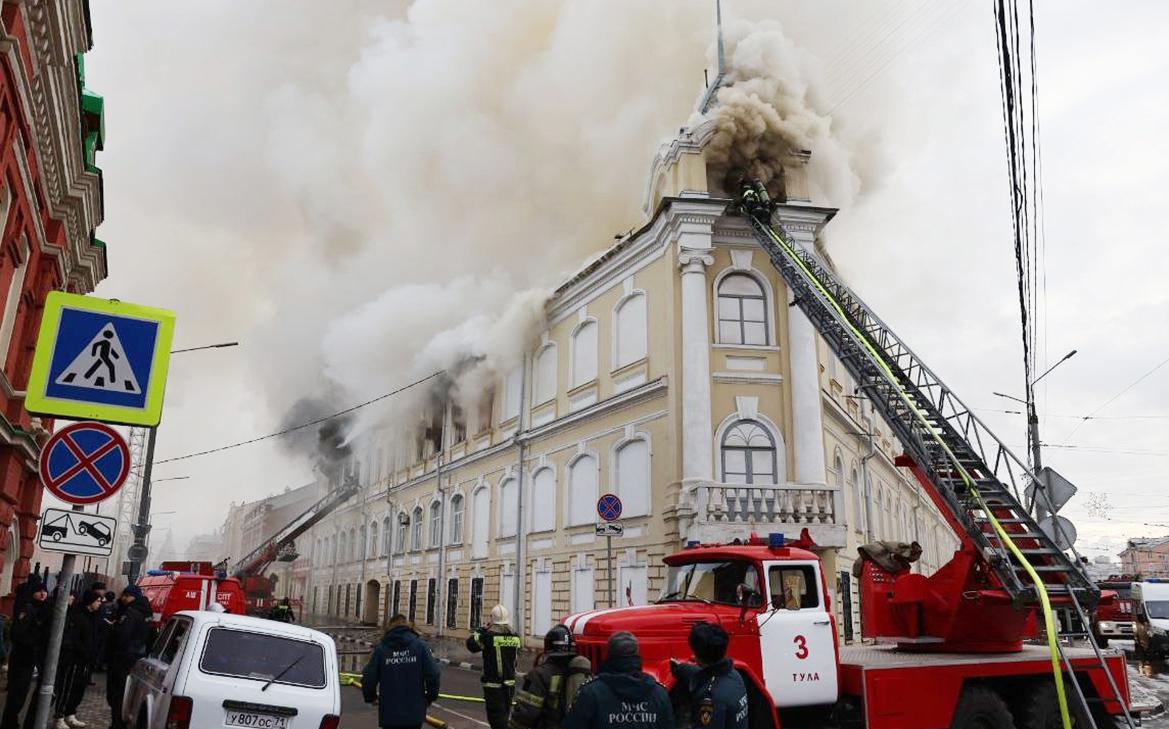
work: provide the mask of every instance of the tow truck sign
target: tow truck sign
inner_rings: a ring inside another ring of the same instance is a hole
[[[117,522],[116,518],[76,511],[48,508],[41,517],[38,544],[43,550],[98,556],[109,556],[112,551],[114,537],[116,533]]]

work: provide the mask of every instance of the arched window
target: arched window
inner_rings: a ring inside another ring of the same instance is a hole
[[[849,490],[851,491],[851,501],[853,509],[853,527],[856,532],[863,532],[864,516],[862,494],[863,488],[859,482],[857,469],[854,463],[850,469],[848,477]]]
[[[884,511],[883,515],[884,525],[884,538],[888,540],[893,538],[892,504],[892,498],[891,493],[887,487],[884,491]]]
[[[550,531],[555,528],[555,511],[556,505],[555,477],[552,468],[545,467],[538,470],[534,475],[532,481],[531,510],[531,530],[535,532]]]
[[[360,539],[357,545],[357,549],[355,550],[357,553],[356,558],[363,561],[366,555],[365,549],[367,534],[367,528],[363,525],[360,529]]]
[[[636,293],[623,300],[618,306],[615,316],[616,320],[614,329],[615,345],[615,358],[614,369],[623,367],[646,357],[647,345],[647,323],[646,298],[644,294]]]
[[[578,326],[572,336],[572,386],[575,387],[595,380],[597,376],[598,356],[598,328],[595,321],[587,321]]]
[[[503,391],[503,409],[502,416],[505,421],[518,416],[520,412],[523,383],[523,368],[518,366],[509,371],[505,379]]]
[[[488,544],[490,497],[488,488],[481,487],[473,492],[472,501],[472,558],[486,558],[488,551]]]
[[[451,527],[450,544],[462,544],[463,540],[463,526],[465,507],[464,497],[460,494],[456,494],[452,496],[450,504],[451,519],[450,520]]]
[[[372,521],[369,527],[368,546],[366,557],[368,558],[372,558],[378,555],[378,529],[379,527],[377,521]]]
[[[414,550],[422,549],[423,511],[421,507],[417,507],[412,511],[411,524],[411,548]]]
[[[588,454],[580,456],[570,464],[568,472],[569,487],[568,510],[568,525],[575,525],[591,523],[594,519],[596,501],[598,497],[598,488],[597,459]]]
[[[382,526],[382,555],[384,556],[390,553],[392,542],[392,524],[389,516],[387,516],[383,519]]]
[[[725,277],[718,285],[718,342],[729,344],[770,345],[766,295],[763,288],[755,278],[747,274],[737,273]]]
[[[430,538],[429,543],[431,547],[436,547],[441,546],[442,512],[442,506],[440,501],[434,501],[430,506]]]
[[[349,550],[346,554],[346,559],[349,561],[356,561],[359,546],[356,529],[351,528],[349,532]]]
[[[405,510],[398,514],[397,530],[396,553],[401,554],[406,551],[407,537],[407,533],[409,526],[409,520]]]
[[[616,450],[614,480],[614,487],[623,504],[623,516],[639,516],[649,514],[651,509],[650,459],[648,443],[642,438],[624,443]]]
[[[558,364],[557,349],[555,345],[549,344],[540,351],[535,360],[534,373],[534,393],[533,404],[540,404],[548,401],[556,397],[557,387],[557,372]]]
[[[344,562],[347,555],[347,535],[343,532],[341,532],[337,550],[337,562]]]
[[[517,529],[517,504],[516,500],[517,488],[517,483],[514,478],[510,477],[501,482],[499,489],[499,516],[497,528],[497,533],[500,538],[515,536]]]
[[[777,484],[777,458],[775,442],[769,430],[755,420],[741,420],[724,432],[721,446],[723,474],[723,482],[728,483],[751,484]]]

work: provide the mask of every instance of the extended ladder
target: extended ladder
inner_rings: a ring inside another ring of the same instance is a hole
[[[790,242],[791,235],[778,233],[767,201],[740,204],[759,242],[793,294],[795,300],[901,442],[917,467],[924,471],[957,525],[966,533],[957,535],[976,546],[1012,598],[1020,604],[1037,605],[1050,595],[1053,602],[1070,606],[1085,625],[1100,593],[1077,559],[1070,558],[1033,519],[1021,489],[1036,481],[1034,475],[852,290],[812,253]],[[1111,683],[1112,677],[1091,635],[1080,636],[1089,642]],[[1051,640],[1060,662],[1070,671],[1070,661],[1056,640]],[[1072,681],[1080,706],[1089,707],[1078,682]],[[1041,596],[1035,582],[1042,582],[1046,593]],[[1124,716],[1129,726],[1134,726],[1125,706]],[[1034,493],[1046,499],[1046,491],[1037,488]]]

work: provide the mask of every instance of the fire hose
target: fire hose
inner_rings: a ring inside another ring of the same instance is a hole
[[[971,476],[948,445],[931,426],[926,416],[907,394],[888,365],[872,345],[866,336],[850,323],[843,308],[821,283],[784,239],[773,231],[769,225],[761,224],[772,239],[800,269],[822,297],[839,315],[842,324],[847,327],[891,382],[897,386],[899,397],[933,437],[953,464],[976,503],[986,514],[993,528],[1001,541],[1018,561],[1034,583],[1040,601],[1051,657],[1052,669],[1063,729],[1073,729],[1065,688],[1053,612],[1047,589],[1038,573],[1015,544],[978,491]]]

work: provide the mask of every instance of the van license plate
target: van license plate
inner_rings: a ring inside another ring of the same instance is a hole
[[[277,716],[263,713],[227,711],[226,726],[245,727],[260,729],[286,729],[289,725],[289,718],[284,716]]]

